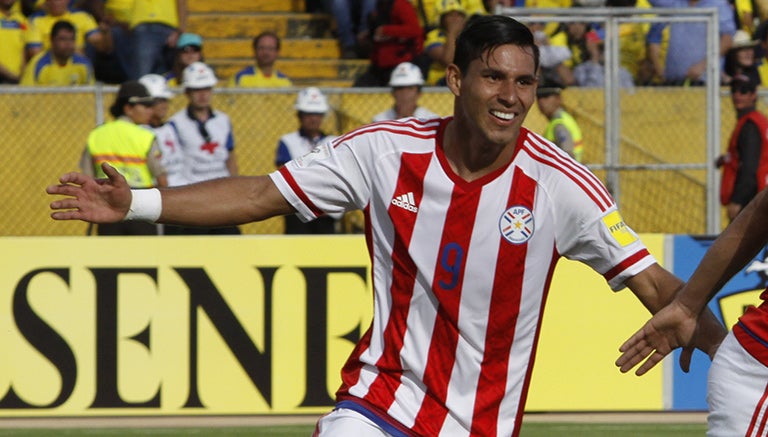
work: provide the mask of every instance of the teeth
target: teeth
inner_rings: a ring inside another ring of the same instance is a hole
[[[515,117],[515,113],[508,113],[497,111],[491,111],[492,114],[497,117],[506,120],[511,120]]]

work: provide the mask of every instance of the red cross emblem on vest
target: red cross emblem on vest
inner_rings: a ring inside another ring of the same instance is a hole
[[[209,152],[209,154],[214,154],[215,150],[219,145],[219,143],[217,142],[206,142],[199,148],[202,150]]]

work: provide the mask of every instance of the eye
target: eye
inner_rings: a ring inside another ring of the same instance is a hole
[[[531,86],[535,85],[536,81],[534,78],[528,77],[523,77],[518,79],[518,84],[522,86]]]
[[[485,75],[486,80],[487,79],[493,82],[502,80],[503,78],[501,74],[497,72],[490,72]]]

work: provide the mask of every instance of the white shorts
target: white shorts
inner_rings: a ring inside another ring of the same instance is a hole
[[[376,424],[361,414],[353,410],[343,408],[339,408],[319,418],[313,437],[337,437],[342,436],[365,437],[393,437],[383,430]]]
[[[731,330],[719,347],[709,371],[707,400],[709,405],[708,426],[707,437],[729,437],[744,436],[749,437],[768,436],[768,398],[768,368],[749,354],[741,345]]]

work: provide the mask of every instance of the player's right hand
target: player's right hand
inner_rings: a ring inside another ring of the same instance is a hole
[[[47,194],[67,196],[66,198],[52,201],[49,206],[54,211],[50,216],[56,220],[81,220],[93,223],[112,223],[121,221],[126,215],[131,204],[132,194],[126,180],[119,172],[105,162],[102,167],[107,179],[98,179],[76,172],[67,173],[61,176],[57,185],[52,185],[46,188]]]

